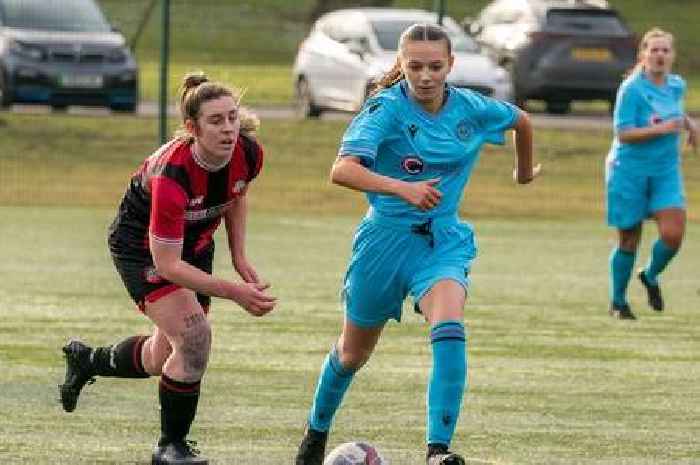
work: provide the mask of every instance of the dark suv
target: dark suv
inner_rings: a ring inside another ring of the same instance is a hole
[[[0,0],[0,107],[7,107],[13,103],[45,104],[61,110],[69,105],[88,105],[105,106],[118,111],[135,112],[138,98],[138,72],[136,63],[121,34],[113,30],[94,0]]]
[[[568,113],[572,100],[607,100],[613,108],[616,91],[626,71],[634,65],[636,58],[636,38],[616,11],[608,6],[607,2],[598,0],[495,0],[482,11],[476,20],[465,19],[463,24],[466,30],[495,57],[499,63],[512,72],[515,102],[522,106],[530,99],[545,100],[547,111],[553,113]]]

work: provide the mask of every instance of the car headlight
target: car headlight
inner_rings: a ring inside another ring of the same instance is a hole
[[[42,61],[45,57],[45,51],[42,47],[34,45],[27,44],[16,40],[11,40],[9,47],[10,51],[15,55],[35,61]]]
[[[122,63],[126,61],[128,56],[127,52],[123,47],[119,47],[111,50],[107,55],[107,60],[111,63]]]

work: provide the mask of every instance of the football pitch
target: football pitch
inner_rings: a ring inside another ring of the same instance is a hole
[[[698,207],[698,157],[690,155],[686,169],[692,220],[681,252],[662,279],[668,310],[661,315],[648,310],[640,284],[631,282],[630,299],[640,321],[623,323],[607,316],[607,258],[615,238],[602,219],[600,171],[609,133],[560,134],[541,132],[537,151],[546,169],[539,186],[511,186],[509,152],[489,148],[467,193],[465,215],[477,230],[480,255],[473,269],[473,287],[465,313],[468,327],[469,386],[453,446],[476,464],[521,465],[687,465],[700,463],[700,345],[698,321],[700,317],[700,230],[692,209]],[[123,118],[88,119],[9,116],[4,132],[6,147],[0,155],[0,216],[0,413],[0,459],[3,464],[146,464],[158,433],[157,380],[122,380],[103,378],[85,389],[75,413],[63,413],[56,397],[64,373],[60,347],[73,335],[99,346],[151,329],[127,297],[108,255],[104,237],[116,200],[129,174],[146,154],[154,132],[139,121]],[[267,149],[265,172],[252,192],[247,252],[280,301],[274,313],[256,320],[231,303],[215,300],[212,310],[214,343],[192,436],[212,464],[292,464],[321,361],[338,334],[342,315],[338,295],[355,223],[362,214],[362,196],[328,185],[326,175],[342,125],[334,123],[271,122],[260,136]],[[431,360],[427,326],[406,306],[401,324],[390,323],[371,361],[357,376],[336,419],[329,446],[360,438],[374,443],[393,465],[423,464],[425,388]],[[214,273],[232,276],[224,239],[219,235]],[[42,127],[46,140],[56,137],[52,152],[28,137],[31,127]],[[647,224],[639,264],[646,260],[654,226]],[[19,189],[34,175],[45,181],[33,191]]]

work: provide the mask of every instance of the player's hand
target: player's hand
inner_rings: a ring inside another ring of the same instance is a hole
[[[245,309],[249,313],[254,316],[259,317],[268,313],[275,308],[277,298],[269,295],[264,291],[271,286],[267,283],[227,283],[226,298],[235,302]]]
[[[249,263],[245,257],[234,257],[233,262],[234,267],[236,271],[244,282],[249,283],[259,283],[260,279],[254,267]]]
[[[432,209],[440,203],[443,194],[434,187],[439,181],[439,179],[430,179],[430,180],[415,182],[407,182],[403,183],[399,196],[409,203],[424,211]]]
[[[533,166],[531,175],[527,177],[519,177],[517,167],[513,171],[513,178],[517,183],[522,184],[527,184],[531,182],[541,173],[542,167],[540,163]]]
[[[659,135],[669,134],[674,133],[680,132],[683,128],[685,123],[683,118],[679,118],[661,122],[653,125]]]

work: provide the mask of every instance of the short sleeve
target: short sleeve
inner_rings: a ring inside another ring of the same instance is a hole
[[[392,108],[393,101],[380,95],[368,100],[359,114],[355,116],[345,132],[340,145],[339,154],[359,157],[366,166],[372,166],[376,158],[379,145],[392,131],[395,125]]]
[[[515,106],[509,103],[488,97],[480,96],[480,101],[478,107],[478,117],[485,142],[501,145],[505,142],[504,132],[515,125],[520,115],[520,110]]]
[[[632,85],[623,85],[620,89],[617,95],[613,117],[614,130],[616,134],[622,131],[636,127],[636,120],[640,98],[639,93]]]
[[[155,176],[151,182],[151,207],[149,233],[154,239],[161,242],[178,244],[183,242],[184,232],[184,217],[187,200],[187,196],[182,187],[173,180],[164,176]]]

